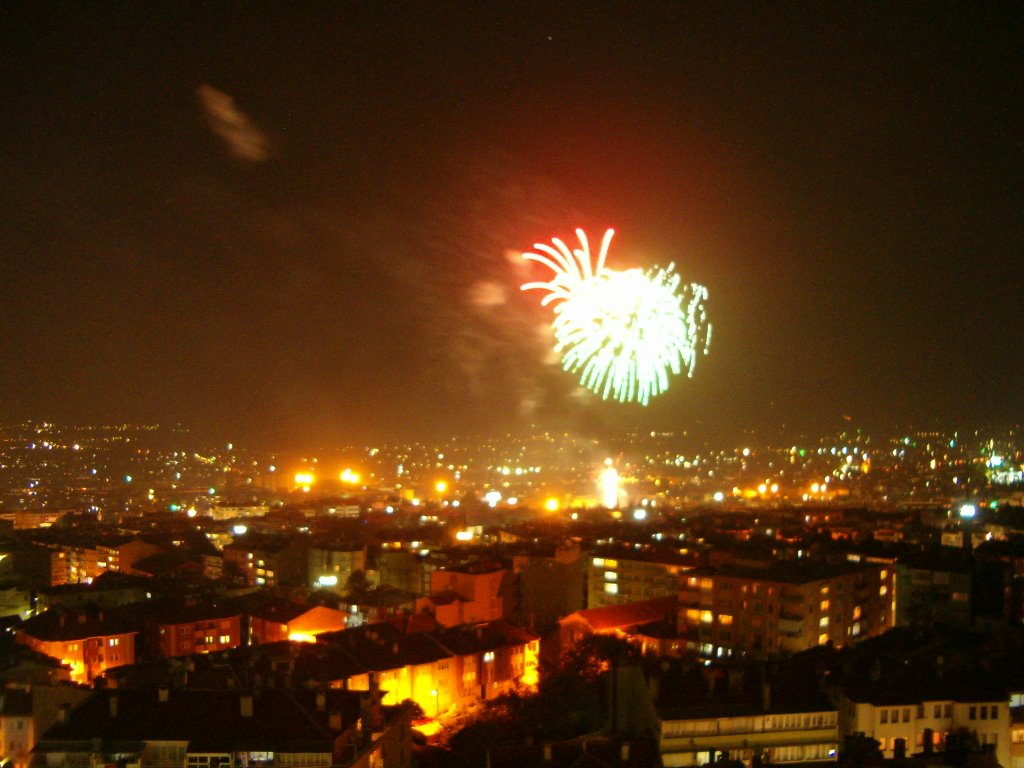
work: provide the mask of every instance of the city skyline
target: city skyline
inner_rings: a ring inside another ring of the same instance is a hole
[[[701,428],[726,435],[777,427],[819,433],[845,423],[877,431],[908,425],[1013,423],[1021,411],[1021,322],[1012,259],[1021,240],[1017,88],[1020,18],[1007,8],[791,7],[654,4],[639,10],[576,5],[539,11],[410,5],[395,13],[384,7],[164,9],[13,4],[0,10],[10,49],[1,67],[9,118],[0,128],[11,158],[0,166],[1,420],[181,422],[199,433],[282,447],[523,430],[529,425],[588,434]],[[576,379],[552,364],[543,329],[550,319],[518,286],[543,275],[525,267],[517,254],[578,228],[616,228],[616,259],[629,266],[675,265],[683,280],[705,284],[715,342],[691,380],[680,376],[645,409],[577,393]]]

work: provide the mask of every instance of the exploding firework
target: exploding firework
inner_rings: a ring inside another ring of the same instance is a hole
[[[648,270],[634,269],[619,271],[604,267],[614,230],[606,230],[595,266],[592,262],[588,239],[581,229],[576,230],[581,247],[572,250],[558,237],[551,244],[534,244],[538,253],[525,253],[523,258],[548,266],[554,273],[550,281],[524,283],[522,290],[538,289],[548,291],[540,303],[545,306],[556,301],[552,326],[564,370],[580,374],[580,384],[603,397],[646,405],[651,397],[661,394],[668,388],[670,375],[692,375],[698,354],[707,352],[711,330],[705,311],[706,289],[696,282],[680,289],[681,279],[672,266]]]

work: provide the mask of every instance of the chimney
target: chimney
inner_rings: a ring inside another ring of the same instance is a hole
[[[113,719],[118,717],[119,704],[118,697],[116,694],[110,696],[108,701],[109,705],[109,717]]]
[[[166,686],[160,686],[158,689],[158,702],[163,703],[167,703],[169,700],[169,688]]]
[[[252,694],[242,694],[240,697],[240,712],[241,716],[251,718],[253,715],[253,698]]]
[[[322,690],[317,690],[315,698],[315,706],[317,711],[322,713],[326,711],[326,693]]]

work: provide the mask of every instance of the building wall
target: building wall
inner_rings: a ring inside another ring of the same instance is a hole
[[[194,653],[209,653],[239,647],[242,642],[242,616],[230,617],[179,623],[160,624],[157,628],[158,646],[162,655],[168,657],[190,655]]]
[[[586,560],[587,598],[587,607],[591,608],[618,605],[674,595],[679,591],[680,575],[690,568],[680,565],[619,558],[591,557]]]
[[[837,759],[839,737],[837,712],[825,711],[721,717],[666,719],[661,722],[659,745],[664,766],[699,766],[719,758],[727,750],[731,759],[740,759],[749,764],[757,753],[765,764],[817,762]]]
[[[78,683],[90,683],[108,669],[135,663],[135,632],[123,633],[56,641],[40,640],[19,630],[17,640],[36,651],[61,661],[71,667],[71,681]]]
[[[1008,701],[971,702],[931,701],[897,705],[878,705],[862,702],[853,702],[840,697],[841,729],[844,734],[861,732],[880,741],[885,757],[892,757],[897,739],[905,739],[907,755],[923,749],[926,728],[932,730],[932,746],[937,752],[944,747],[946,735],[962,727],[975,732],[981,744],[994,744],[998,763],[1009,767],[1012,726]]]
[[[685,577],[680,592],[679,633],[686,637],[688,650],[704,657],[727,657],[738,651],[756,654],[795,652],[830,643],[839,646],[882,633],[892,626],[892,569],[868,566],[861,570],[800,583],[773,581],[766,578],[712,573],[699,573]]]
[[[308,566],[308,586],[313,589],[324,588],[343,594],[351,574],[356,570],[366,571],[366,549],[345,550],[313,547],[309,549]]]
[[[895,565],[896,581],[895,587],[896,599],[896,626],[927,625],[939,623],[955,626],[969,626],[971,619],[971,601],[972,581],[970,572],[917,568],[901,563]]]

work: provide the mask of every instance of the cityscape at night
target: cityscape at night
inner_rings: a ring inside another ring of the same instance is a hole
[[[1024,237],[1023,14],[1010,4],[708,3],[86,3],[18,1],[0,4],[3,159],[0,185],[0,768],[829,768],[1024,768],[1024,329],[1018,261]]]

